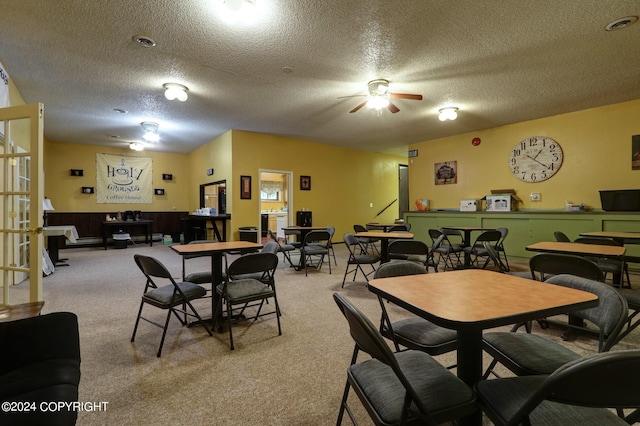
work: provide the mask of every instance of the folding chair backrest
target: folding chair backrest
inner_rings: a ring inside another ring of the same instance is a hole
[[[419,240],[394,240],[389,244],[388,249],[389,253],[395,253],[413,255],[428,255],[429,251],[429,247],[423,242]]]
[[[594,354],[564,365],[550,375],[533,398],[543,398],[562,403],[581,406],[609,408],[635,408],[640,407],[640,362],[640,350],[625,350]],[[522,411],[531,412],[533,407],[529,406]]]
[[[270,241],[265,244],[261,250],[262,253],[277,253],[279,249],[279,244],[275,241]]]
[[[171,273],[167,270],[165,266],[156,259],[152,257],[136,254],[134,256],[134,260],[145,276],[150,277],[154,277],[173,280]]]
[[[602,271],[599,266],[587,258],[581,256],[556,253],[539,253],[530,258],[529,263],[533,278],[537,280],[543,281],[551,275],[568,274],[585,278],[596,281],[604,282],[604,276]]]
[[[560,231],[555,231],[554,233],[554,237],[557,242],[571,242],[570,238],[564,233]]]
[[[234,260],[227,268],[227,276],[231,277],[262,272],[266,272],[273,274],[278,264],[278,259],[277,254],[265,252],[259,253],[251,253],[243,255]]]
[[[628,305],[626,299],[613,287],[601,282],[566,274],[560,274],[550,278],[545,282],[597,294],[600,304],[596,307],[573,312],[572,315],[588,320],[597,325],[600,330],[600,352],[608,351],[616,342],[619,335],[627,320],[628,314]],[[605,335],[608,338],[603,342]]]
[[[497,243],[502,238],[502,234],[500,231],[496,230],[487,230],[479,234],[475,241],[480,244],[483,242],[495,242]]]
[[[413,401],[422,413],[426,413],[426,409],[418,397],[416,392],[411,385],[401,370],[389,346],[379,331],[369,319],[357,308],[353,305],[345,297],[335,292],[333,296],[336,303],[347,320],[349,325],[351,335],[358,349],[362,350],[381,362],[391,367]]]
[[[326,230],[312,230],[305,235],[304,240],[304,246],[311,242],[318,243],[328,243],[330,239],[330,233]]]
[[[410,275],[425,274],[426,272],[425,268],[414,262],[408,261],[399,261],[397,262],[391,262],[385,263],[379,266],[379,268],[375,271],[374,278],[381,278],[401,276]]]
[[[357,224],[355,224],[353,225],[354,231],[355,233],[362,232],[366,232],[367,230],[367,228],[365,226]]]
[[[355,236],[354,234],[350,233],[346,233],[344,234],[343,235],[343,241],[349,252],[352,258],[356,255],[356,251],[354,249],[355,246],[360,249],[360,253],[361,252],[365,251],[361,244]]]

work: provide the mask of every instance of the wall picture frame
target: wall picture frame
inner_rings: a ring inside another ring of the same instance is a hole
[[[240,198],[243,199],[251,199],[251,176],[242,175],[240,178]]]
[[[300,176],[300,190],[311,190],[311,177],[309,176]]]

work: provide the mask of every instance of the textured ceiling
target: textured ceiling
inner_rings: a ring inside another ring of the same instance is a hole
[[[604,26],[616,19],[640,13],[638,0],[390,0],[257,0],[260,14],[253,24],[225,22],[220,15],[223,0],[55,0],[0,0],[0,59],[26,101],[45,104],[45,136],[52,141],[118,146],[141,140],[141,121],[159,122],[161,140],[147,150],[187,153],[232,129],[278,135],[370,151],[405,153],[408,144],[542,117],[640,98],[640,23],[607,33]],[[400,112],[363,110],[348,113],[365,98],[347,96],[366,94],[366,83],[373,78],[388,78],[392,92],[422,94],[423,101],[395,99]],[[174,81],[190,88],[188,102],[166,101],[161,84]],[[461,108],[456,122],[439,122],[437,110],[449,104]],[[155,48],[143,48],[131,40],[134,35],[146,35],[158,42]]]

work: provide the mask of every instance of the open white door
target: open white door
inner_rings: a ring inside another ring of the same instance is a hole
[[[43,216],[42,203],[44,190],[43,175],[43,104],[31,104],[0,109],[0,285],[2,289],[0,305],[11,305],[10,287],[26,279],[30,281],[29,302],[42,301],[42,253],[43,247],[42,226]]]

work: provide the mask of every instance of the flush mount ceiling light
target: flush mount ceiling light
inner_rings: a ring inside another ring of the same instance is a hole
[[[607,31],[611,31],[620,29],[624,28],[633,24],[638,20],[638,16],[630,16],[622,18],[613,21],[605,26],[605,30]]]
[[[152,122],[142,122],[141,124],[143,128],[144,133],[143,135],[143,139],[148,142],[155,142],[159,141],[159,132],[158,134],[159,124]]]
[[[141,143],[137,143],[130,143],[129,146],[130,149],[136,151],[143,151],[144,149],[144,145]]]
[[[184,103],[188,98],[188,88],[183,85],[175,83],[166,83],[162,85],[165,89],[165,96],[168,100],[172,100],[176,99]]]
[[[256,1],[254,0],[224,0],[224,4],[231,10],[235,12],[245,13],[246,12],[251,12],[255,9],[255,5]]]
[[[368,82],[368,89],[369,93],[367,107],[378,110],[388,107],[389,103],[390,94],[389,89],[389,81],[385,79],[378,79]]]
[[[456,107],[446,107],[448,108],[443,108],[439,110],[439,120],[442,121],[450,120],[454,120],[457,118],[457,114],[458,108]]]

